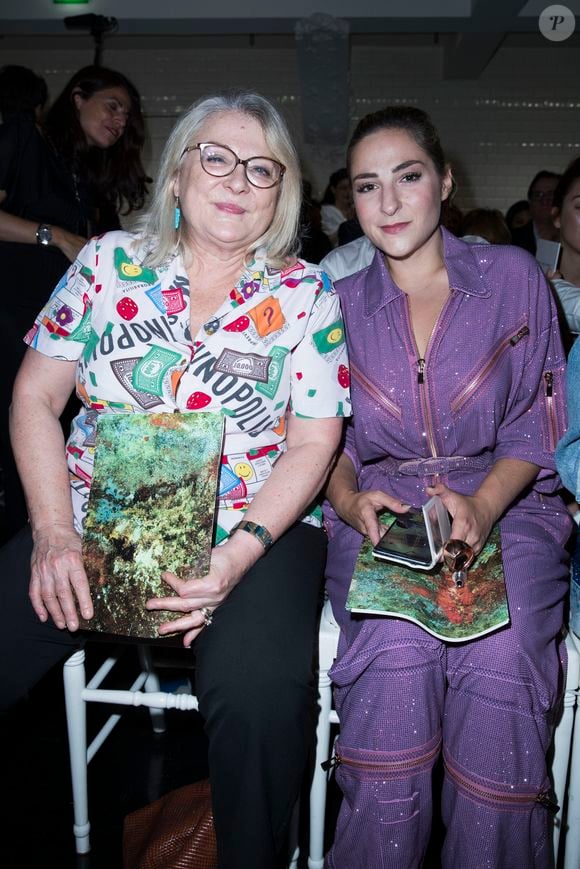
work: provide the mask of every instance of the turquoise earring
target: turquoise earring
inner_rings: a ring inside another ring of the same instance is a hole
[[[181,214],[179,197],[175,195],[174,223],[174,227],[176,231],[179,230],[181,219]]]

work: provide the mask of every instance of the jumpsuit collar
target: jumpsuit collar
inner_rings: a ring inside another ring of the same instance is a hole
[[[486,298],[491,295],[491,290],[484,267],[487,260],[487,244],[479,245],[471,245],[458,238],[444,228],[440,227],[443,243],[443,254],[451,288],[474,297]],[[390,302],[402,295],[402,291],[394,282],[384,261],[383,253],[377,249],[373,260],[366,271],[365,316],[371,317]]]

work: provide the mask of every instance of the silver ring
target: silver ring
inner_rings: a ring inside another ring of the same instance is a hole
[[[200,611],[203,617],[204,626],[207,627],[212,624],[213,618],[213,612],[207,607],[201,607]]]

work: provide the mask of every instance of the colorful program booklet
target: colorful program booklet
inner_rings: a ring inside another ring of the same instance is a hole
[[[100,414],[98,421],[93,479],[84,526],[83,555],[95,611],[94,618],[81,623],[81,627],[107,633],[146,638],[158,637],[157,628],[161,623],[180,617],[180,613],[146,611],[145,603],[149,598],[173,595],[173,590],[162,580],[161,573],[168,570],[183,578],[204,576],[209,569],[224,423],[222,414],[192,413],[166,413]]]
[[[462,588],[457,588],[450,570],[442,563],[430,570],[412,568],[399,563],[376,560],[370,540],[365,538],[357,560],[345,608],[353,612],[397,617],[412,621],[439,639],[449,642],[460,642],[475,639],[510,623],[504,576],[499,527],[496,526],[472,566],[468,569],[466,582]]]

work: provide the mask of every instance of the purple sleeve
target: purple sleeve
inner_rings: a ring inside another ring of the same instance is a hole
[[[350,459],[354,467],[357,478],[359,478],[362,468],[362,463],[360,459],[356,448],[355,441],[354,426],[351,420],[349,419],[345,428],[345,433],[343,449],[344,454]]]
[[[499,426],[494,458],[514,458],[533,463],[540,467],[535,488],[546,493],[555,491],[560,485],[556,472],[554,455],[555,447],[566,428],[565,359],[555,305],[542,271],[531,262],[528,276],[530,336],[526,354],[518,379],[513,386],[504,418]]]

